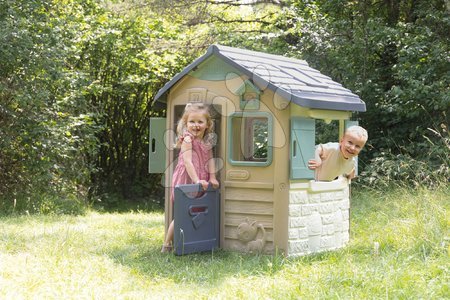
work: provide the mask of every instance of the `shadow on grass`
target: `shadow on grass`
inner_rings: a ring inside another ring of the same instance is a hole
[[[224,278],[232,276],[266,276],[269,274],[273,274],[281,270],[287,259],[280,255],[260,255],[250,254],[221,250],[191,254],[182,256],[177,256],[171,253],[160,253],[160,246],[151,245],[148,249],[142,252],[138,251],[128,251],[132,249],[118,249],[110,254],[113,259],[118,263],[151,278],[163,278],[172,280],[177,283],[187,283],[216,285],[222,282]]]
[[[130,241],[130,247],[117,249],[109,253],[110,257],[119,264],[130,268],[134,271],[151,278],[163,278],[172,280],[177,283],[186,283],[218,285],[224,278],[231,277],[264,276],[273,275],[284,269],[286,264],[299,264],[307,266],[320,262],[339,259],[347,254],[347,250],[343,249],[329,252],[325,252],[297,257],[285,257],[281,254],[267,255],[259,255],[220,250],[209,252],[198,253],[181,256],[165,253],[160,253],[162,240],[157,243],[148,240]],[[366,206],[369,199],[363,198],[358,206]],[[370,252],[370,248],[360,249],[360,251],[365,253]],[[357,208],[356,212],[361,213],[361,208]],[[377,207],[370,207],[375,211]],[[163,231],[162,224],[159,225]]]
[[[348,259],[348,256],[356,255],[371,258],[371,248],[355,245],[336,250],[294,257],[286,257],[281,254],[268,255],[243,253],[223,250],[221,249],[209,252],[196,253],[182,256],[177,256],[170,253],[160,253],[160,246],[152,244],[149,248],[142,251],[130,248],[117,249],[110,253],[110,257],[117,263],[153,280],[168,279],[176,283],[186,283],[215,286],[221,284],[226,277],[262,277],[273,276],[282,271],[289,265],[294,265],[307,268],[318,263],[335,263],[339,261]]]

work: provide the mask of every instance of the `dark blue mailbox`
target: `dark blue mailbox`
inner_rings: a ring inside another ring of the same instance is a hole
[[[174,192],[174,250],[176,255],[190,254],[196,252],[210,251],[219,247],[220,227],[220,196],[219,189],[214,189],[210,185],[206,191],[201,191],[201,184],[189,184],[176,186]]]

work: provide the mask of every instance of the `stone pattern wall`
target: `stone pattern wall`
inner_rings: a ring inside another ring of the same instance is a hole
[[[321,182],[312,183],[312,187],[307,185],[299,188],[291,187],[289,201],[289,218],[288,255],[293,256],[301,255],[340,248],[344,246],[349,240],[349,209],[350,205],[349,192],[349,187],[346,181],[333,183]]]

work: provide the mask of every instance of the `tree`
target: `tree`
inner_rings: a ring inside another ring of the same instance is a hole
[[[91,174],[92,184],[96,189],[92,195],[98,197],[111,204],[123,198],[136,201],[137,198],[145,198],[159,186],[160,178],[148,174],[148,124],[150,116],[157,116],[165,112],[153,109],[153,96],[186,62],[187,57],[176,49],[163,47],[178,33],[169,30],[170,25],[167,20],[154,14],[145,18],[138,15],[131,16],[110,12],[105,12],[90,25],[95,29],[81,39],[78,46],[81,52],[77,65],[78,69],[86,75],[86,79],[89,83],[82,92],[93,108],[98,112],[94,122],[103,128],[97,135],[100,147],[97,155],[90,157],[90,163],[96,166],[97,172]]]
[[[83,23],[83,14],[93,9],[89,4],[82,5],[72,1],[49,1],[3,1],[0,5],[0,60],[3,64],[0,73],[0,210],[24,210],[40,212],[61,210],[70,211],[78,211],[81,207],[76,196],[84,193],[91,169],[86,163],[86,154],[95,151],[94,129],[89,108],[78,91],[82,81],[78,74],[71,69],[68,58],[74,55],[72,41],[77,38],[78,30]]]
[[[448,34],[450,27],[447,8],[444,1],[386,1],[292,1],[288,14],[279,17],[279,25],[283,32],[280,36],[289,51],[288,55],[301,57],[307,60],[311,65],[357,93],[367,103],[367,112],[358,116],[362,124],[370,131],[369,150],[362,154],[363,166],[368,165],[380,156],[388,155],[390,159],[398,159],[399,155],[408,161],[401,161],[411,166],[419,161],[427,161],[433,167],[423,173],[429,173],[440,169],[442,164],[447,165],[446,171],[448,175],[448,151],[445,134],[448,130],[448,113],[450,105],[447,88],[450,84],[448,55],[449,51]],[[447,149],[447,154],[443,155],[439,148]],[[382,168],[381,165],[374,164],[374,168]],[[412,167],[408,175],[415,172]],[[440,133],[435,135],[430,129]]]

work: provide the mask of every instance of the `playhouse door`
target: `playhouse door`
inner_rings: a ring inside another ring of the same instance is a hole
[[[174,208],[170,205],[166,205],[166,223],[174,216],[175,222],[175,229],[174,244],[178,255],[210,250],[219,247],[220,243],[220,216],[221,214],[220,189],[215,191],[210,188],[208,193],[200,199],[189,199],[184,195],[182,190],[178,190],[179,197],[183,199],[182,203],[176,203]],[[216,162],[216,176],[218,181],[222,184],[221,179],[223,170],[222,143],[222,105],[218,104],[213,104],[209,109],[214,125],[214,136],[213,140],[215,144],[213,148],[213,156]],[[176,128],[178,120],[181,118],[185,107],[185,103],[178,105],[174,105],[172,119],[172,128]],[[170,155],[172,161],[169,165],[171,172],[166,173],[170,176],[168,183],[172,181],[171,177],[176,166],[179,150],[175,148]],[[193,206],[200,205],[203,203],[208,207],[206,212],[198,212],[192,211]],[[185,187],[184,190],[189,190],[189,187]],[[166,197],[172,193],[167,192]],[[174,192],[177,193],[177,188]]]
[[[200,185],[191,184],[187,185],[180,185],[175,187],[174,194],[175,201],[174,206],[174,214],[175,218],[174,225],[174,249],[176,254],[180,255],[213,250],[219,246],[220,234],[219,235],[220,225],[220,194],[218,189],[214,189],[210,186],[206,192],[201,192]]]

